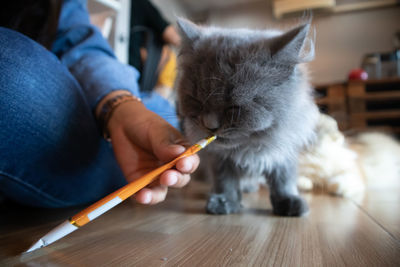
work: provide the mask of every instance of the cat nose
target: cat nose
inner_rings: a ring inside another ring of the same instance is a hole
[[[202,122],[203,126],[212,132],[214,132],[220,128],[220,123],[218,117],[215,113],[209,113],[202,116]]]

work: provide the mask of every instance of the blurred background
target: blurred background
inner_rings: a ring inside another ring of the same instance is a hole
[[[313,25],[316,31],[315,42],[315,58],[309,65],[311,81],[317,92],[317,101],[322,111],[331,115],[337,120],[341,130],[346,131],[373,129],[385,130],[396,134],[400,133],[400,9],[399,0],[237,0],[149,0],[169,23],[175,24],[177,17],[181,16],[201,24],[233,28],[243,27],[247,28],[264,29],[272,28],[287,29],[298,23],[306,10],[313,10]],[[130,0],[89,0],[89,7],[94,21],[102,27],[104,34],[108,37],[118,56],[123,62],[128,62],[130,7],[132,3]]]
[[[396,36],[400,30],[400,8],[395,5],[397,1],[373,0],[277,0],[204,0],[200,1],[192,0],[152,0],[160,8],[168,20],[175,21],[176,16],[184,16],[198,22],[226,27],[244,27],[261,29],[273,27],[278,28],[287,27],[295,23],[305,10],[313,10],[314,17],[313,24],[316,30],[316,58],[310,65],[313,83],[317,84],[337,82],[345,80],[352,69],[359,67],[365,54],[377,52],[386,52],[393,51],[399,45]]]

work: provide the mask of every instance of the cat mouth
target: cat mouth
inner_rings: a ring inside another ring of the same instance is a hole
[[[243,142],[243,139],[241,138],[235,138],[223,136],[217,136],[216,142],[222,144],[230,145],[234,144],[238,144]]]
[[[232,134],[222,134],[220,135],[216,134],[217,136],[216,143],[228,145],[237,145],[245,143],[249,141],[249,138],[256,138],[260,136],[265,136],[265,135],[269,129],[269,128],[261,130],[257,131],[254,131],[250,133],[245,134],[245,133],[230,135]]]
[[[216,142],[217,140],[219,143],[223,143],[227,144],[225,143],[230,143],[232,140],[228,138],[220,136],[217,136]]]

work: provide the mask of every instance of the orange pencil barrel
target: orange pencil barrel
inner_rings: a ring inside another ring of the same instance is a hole
[[[170,162],[165,164],[154,170],[135,180],[114,192],[108,195],[72,217],[70,220],[71,224],[80,227],[93,220],[89,218],[90,215],[97,212],[99,215],[93,215],[94,218],[98,216],[107,210],[118,204],[127,198],[131,196],[158,178],[158,176],[167,170],[173,168],[178,160],[184,157],[192,155],[196,153],[204,147],[199,144],[195,144],[189,148],[183,153],[175,159]],[[204,146],[215,140],[215,137],[211,137],[206,139]],[[103,212],[101,209],[108,205]]]
[[[61,224],[49,232],[32,245],[26,252],[30,252],[37,249],[44,247],[60,239],[76,230],[80,227],[91,221],[117,205],[141,189],[155,180],[163,172],[174,167],[177,161],[183,157],[193,155],[217,138],[213,136],[206,139],[201,140],[193,146],[188,149],[182,154],[172,161],[162,166],[143,176],[123,187],[100,200]]]

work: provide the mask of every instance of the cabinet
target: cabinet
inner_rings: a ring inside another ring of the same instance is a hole
[[[339,128],[343,131],[350,130],[358,131],[365,130],[382,130],[398,134],[400,134],[400,78],[391,78],[389,79],[358,81],[350,81],[347,83],[316,86],[316,102],[322,112],[330,115],[338,121]]]
[[[316,93],[316,102],[319,107],[320,111],[329,115],[336,119],[340,130],[344,130],[348,129],[348,112],[346,96],[346,88],[345,84],[337,83],[338,84],[322,85],[315,87]]]
[[[375,128],[389,130],[398,134],[400,133],[400,79],[395,79],[391,79],[363,81],[357,81],[349,82],[347,87],[349,118],[349,122],[352,128],[357,129],[368,129]]]

